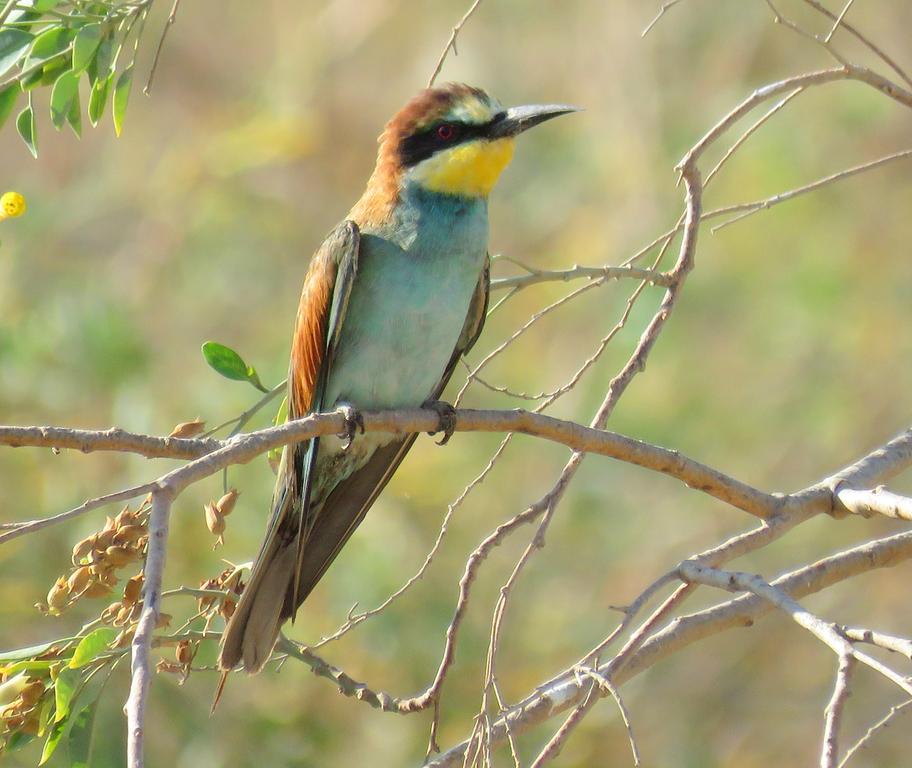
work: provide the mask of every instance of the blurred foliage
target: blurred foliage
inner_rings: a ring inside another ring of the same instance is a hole
[[[17,86],[0,94],[0,114],[30,103],[0,130],[0,190],[17,189],[30,203],[27,215],[0,223],[0,422],[122,428],[160,434],[196,416],[216,425],[252,406],[259,394],[212,375],[198,349],[210,337],[254,359],[267,389],[283,380],[297,296],[310,253],[356,199],[373,165],[374,138],[385,121],[426,79],[466,0],[416,4],[398,0],[263,1],[256,6],[227,5],[183,4],[158,67],[154,98],[131,101],[130,132],[118,141],[106,131],[40,134],[41,162],[32,161],[16,134],[40,132],[46,113],[73,126],[73,103],[89,104],[101,76],[116,90],[113,65],[98,67],[103,40],[122,47],[118,72],[131,68],[134,46],[97,19],[114,7],[146,9],[148,31],[131,70],[144,83],[169,9],[158,3],[77,3],[84,20],[49,18],[41,0],[20,0],[13,12],[25,35],[61,28],[27,93]],[[893,165],[822,190],[712,235],[703,228],[695,272],[646,369],[621,402],[610,428],[673,447],[770,491],[797,489],[852,460],[910,422],[909,215],[912,199],[907,166]],[[508,104],[561,100],[587,110],[525,137],[491,204],[491,248],[541,268],[620,262],[675,222],[681,205],[671,169],[685,150],[737,101],[766,81],[830,65],[820,49],[772,24],[765,3],[679,3],[645,40],[638,35],[657,8],[632,0],[567,4],[487,0],[466,27],[442,77],[483,85]],[[654,474],[590,457],[518,588],[509,612],[498,676],[508,700],[519,698],[599,640],[614,623],[609,606],[625,603],[675,561],[751,524],[742,515]],[[656,667],[623,689],[647,764],[701,768],[812,764],[835,665],[831,656],[782,617],[769,617],[751,631],[718,636]],[[392,717],[341,696],[298,664],[254,678],[232,677],[216,717],[208,718],[215,674],[159,675],[150,703],[150,765],[186,766],[419,765],[428,716]],[[351,676],[400,695],[418,691],[433,677],[466,555],[491,528],[548,489],[567,456],[563,449],[521,438],[460,510],[434,567],[405,599],[323,651]],[[289,632],[309,643],[336,629],[354,602],[372,608],[416,570],[435,536],[445,507],[483,467],[498,435],[457,435],[445,450],[422,438]],[[751,140],[708,189],[707,207],[756,199],[904,147],[911,118],[868,89],[845,82],[804,93]],[[0,649],[27,646],[76,632],[103,609],[99,601],[81,601],[57,619],[33,609],[69,565],[72,546],[103,527],[99,514],[7,544],[0,555]],[[213,552],[202,505],[223,493],[216,477],[184,494],[175,506],[165,586],[194,585],[252,557],[262,534],[273,483],[265,460],[231,470],[231,482],[244,492],[226,527],[224,548]],[[0,462],[4,521],[48,515],[175,465],[132,457],[4,450]],[[527,392],[554,389],[586,358],[623,309],[625,284],[595,289],[542,322],[485,373],[488,380]],[[478,704],[492,605],[531,529],[500,547],[485,565],[443,698],[442,744],[465,737]],[[904,565],[821,594],[807,603],[834,620],[911,634]],[[737,566],[770,574],[896,527],[882,520],[815,520]],[[662,295],[650,289],[600,363],[553,412],[586,422]],[[561,756],[560,765],[581,767],[628,760],[625,732],[610,702],[599,705]],[[126,665],[119,666],[97,703],[93,767],[123,765]],[[907,66],[912,6],[880,2],[855,5],[849,19]],[[493,315],[471,359],[476,361],[568,286],[543,284],[520,293]],[[861,675],[847,714],[846,733],[857,733],[886,706],[883,684]],[[908,750],[903,729],[890,729],[876,740],[859,765],[902,765]],[[0,64],[30,56],[38,39],[0,44]],[[517,401],[475,387],[467,405],[513,407]],[[12,766],[35,766],[42,746],[29,745],[5,759]],[[92,46],[91,24],[101,24],[94,81],[82,53]],[[798,1],[781,8],[820,29]],[[547,734],[539,730],[519,742],[531,754]],[[865,54],[840,33],[834,40],[853,57]],[[212,665],[215,650],[202,645],[194,664]],[[196,608],[185,598],[170,598],[175,614]],[[267,407],[248,426],[269,424]]]

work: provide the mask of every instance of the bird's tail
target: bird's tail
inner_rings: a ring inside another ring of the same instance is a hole
[[[242,593],[234,613],[227,625],[222,640],[219,662],[220,669],[227,671],[233,669],[243,661],[244,669],[251,674],[261,670],[269,658],[276,641],[283,618],[282,611],[295,571],[297,549],[295,541],[281,542],[273,530],[256,562],[249,581]]]

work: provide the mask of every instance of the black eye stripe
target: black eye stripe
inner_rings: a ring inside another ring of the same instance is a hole
[[[440,150],[448,149],[461,143],[487,137],[491,128],[504,119],[505,113],[501,112],[485,124],[472,124],[450,121],[439,122],[421,131],[406,137],[400,141],[398,151],[402,167],[411,167],[427,159]],[[453,134],[451,138],[445,139],[441,138],[437,132],[441,125],[448,125],[453,127]]]

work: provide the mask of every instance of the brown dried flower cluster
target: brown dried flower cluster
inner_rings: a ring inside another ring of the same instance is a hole
[[[47,710],[46,703],[54,699],[54,685],[62,665],[53,663],[48,669],[29,669],[25,671],[8,671],[0,672],[0,756],[18,738],[40,735],[42,728],[42,718]],[[35,657],[34,661],[55,661],[67,647],[54,645]],[[14,669],[19,665],[12,665]]]
[[[108,517],[105,526],[101,531],[78,542],[73,549],[72,556],[73,570],[67,575],[59,577],[48,592],[46,605],[38,603],[37,608],[52,615],[59,615],[82,597],[97,598],[109,595],[119,580],[118,571],[129,565],[139,562],[144,558],[148,540],[148,516],[152,501],[147,497],[134,512],[127,506],[114,518]]]
[[[227,621],[235,610],[238,598],[243,591],[244,585],[241,579],[242,568],[232,567],[226,569],[216,577],[201,582],[199,589],[212,594],[200,594],[197,599],[198,612],[195,618],[205,617],[205,625],[201,633],[205,635],[216,616],[220,616]],[[181,684],[189,677],[192,662],[196,655],[200,644],[198,640],[184,638],[175,643],[175,661],[160,659],[156,666],[156,671],[181,675]]]
[[[34,737],[40,731],[40,702],[46,690],[45,682],[40,679],[21,673],[0,684],[0,738],[5,743],[8,737],[17,731]]]

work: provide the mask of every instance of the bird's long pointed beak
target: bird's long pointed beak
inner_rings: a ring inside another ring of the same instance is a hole
[[[495,139],[515,136],[534,126],[558,116],[580,111],[580,108],[569,105],[552,104],[548,105],[529,105],[509,108],[497,119],[492,124],[488,134],[490,138]]]

